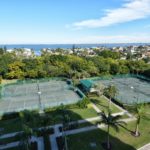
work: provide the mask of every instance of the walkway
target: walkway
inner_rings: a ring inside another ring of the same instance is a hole
[[[150,150],[150,143],[147,144],[137,150]]]
[[[38,150],[44,150],[44,146],[43,137],[37,137],[39,138],[32,136],[31,138],[31,142],[35,142],[36,140],[37,144]],[[0,145],[0,150],[8,149],[9,148],[16,147],[21,143],[18,141],[10,143],[4,145]]]
[[[83,132],[85,132],[93,130],[100,128],[102,128],[107,127],[103,124],[99,125],[95,125],[81,128],[72,130],[65,131],[66,136],[67,135],[76,134]],[[59,131],[59,127],[62,127],[62,124],[58,124],[60,125],[55,125],[54,130],[55,128],[55,132],[54,134],[50,136],[51,148],[53,150],[58,150],[58,148],[56,140],[57,137],[62,136],[62,132]],[[121,120],[125,122],[129,122],[137,119],[134,117],[125,110],[119,107],[119,109],[123,112],[120,112],[112,114],[114,116],[118,115],[122,115],[127,114],[129,117],[130,115],[130,118],[122,119]],[[99,116],[95,117],[82,120],[79,120],[77,121],[79,124],[87,122],[97,121],[101,119],[101,117]],[[99,109],[93,102],[92,105],[94,109],[95,109],[97,113],[101,112],[101,110],[99,110]],[[70,122],[70,124],[72,124],[76,123],[76,121],[74,122]]]

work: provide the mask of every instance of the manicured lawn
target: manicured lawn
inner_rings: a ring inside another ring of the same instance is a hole
[[[1,144],[6,144],[18,141],[20,140],[20,135],[16,136],[10,137],[9,138],[5,138],[0,140],[0,144],[3,143]]]
[[[145,117],[142,117],[141,122],[139,128],[141,135],[140,137],[133,137],[130,132],[135,130],[135,121],[134,121],[127,123],[126,129],[120,127],[120,132],[117,133],[115,130],[111,129],[110,134],[111,132],[111,136],[112,150],[135,150],[146,144],[150,142],[150,115],[149,117],[148,113],[150,109],[150,105],[146,105],[148,106],[145,106],[145,111],[147,114]],[[99,129],[91,131],[73,135],[68,136],[69,150],[75,150],[79,149],[86,150],[103,150],[102,146],[101,145],[102,142],[106,141],[107,135],[106,128],[102,128],[104,129]],[[95,149],[94,147],[91,147],[90,143],[95,143],[96,145]],[[127,117],[126,115],[122,118],[126,117],[125,118]]]
[[[78,120],[92,117],[96,117],[97,115],[96,111],[92,108],[89,105],[89,107],[85,109],[81,109],[76,107],[71,109],[69,109],[68,113],[71,119],[71,120],[75,121]],[[19,118],[15,119],[12,119],[8,120],[0,121],[0,128],[4,128],[3,134],[13,132],[20,131],[21,129],[21,122]],[[47,112],[47,115],[52,116],[50,117],[54,118],[55,122],[50,122],[49,125],[52,125],[57,123],[61,123],[61,117],[59,117],[63,114],[61,114],[55,110],[51,110],[53,111]],[[37,122],[36,126],[33,126],[32,122],[31,121],[31,126],[34,127],[41,127],[42,125],[40,124],[40,120],[42,119],[42,115],[41,118],[40,116],[36,119],[38,119]],[[41,119],[39,119],[40,117]]]
[[[133,137],[130,133],[130,132],[125,129],[121,128],[120,127],[120,132],[118,133],[112,129],[111,130],[111,136],[112,150],[137,150],[134,148],[138,148],[144,145],[149,142],[150,142],[150,128],[149,130],[150,124],[150,120],[148,121],[142,120],[140,127],[141,136],[139,137]],[[106,141],[107,133],[106,134],[106,129],[98,129],[96,130],[95,130],[87,132],[74,135],[70,135],[68,138],[69,148],[69,150],[75,150],[79,149],[86,150],[103,150],[102,146],[101,145],[102,142]],[[128,123],[127,127],[129,130],[134,131],[135,127],[135,122],[131,122],[129,123]],[[96,145],[95,149],[94,147],[91,147],[90,143],[95,143]]]
[[[71,115],[71,118],[74,120],[84,119],[88,118],[95,117],[97,116],[97,112],[92,108],[89,106],[88,108],[84,109],[79,109],[79,108],[71,110],[72,111],[74,115]]]
[[[103,96],[100,97],[96,96],[90,96],[91,101],[95,104],[96,104],[97,107],[102,111],[103,111],[107,112],[108,110],[109,101]],[[111,109],[112,113],[114,113],[121,112],[121,110],[116,107],[112,102],[111,104]]]
[[[20,131],[21,129],[21,124],[20,119],[12,119],[8,120],[0,121],[0,128],[3,128],[5,130],[1,132],[3,133],[3,134],[16,131]]]

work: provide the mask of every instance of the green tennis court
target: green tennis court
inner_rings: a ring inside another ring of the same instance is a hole
[[[59,106],[61,104],[69,104],[74,103],[81,99],[82,97],[77,94],[79,92],[75,92],[71,87],[66,81],[58,80],[48,80],[44,81],[40,80],[41,81],[35,80],[33,81],[22,81],[21,83],[11,84],[6,85],[2,86],[1,90],[0,109],[0,113],[13,112],[14,112],[26,109],[43,109],[47,107]]]
[[[116,86],[119,92],[118,93],[116,96],[116,99],[120,100],[123,103],[129,104],[136,103],[150,102],[150,82],[146,81],[146,80],[134,77],[129,77],[125,78],[112,78],[104,80],[94,80],[94,83],[97,84],[101,83],[105,85],[105,86],[112,85]]]

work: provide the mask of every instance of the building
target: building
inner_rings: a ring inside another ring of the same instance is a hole
[[[94,82],[90,80],[86,79],[84,80],[80,80],[80,83],[82,87],[85,92],[95,92],[95,87],[94,89],[95,85]]]

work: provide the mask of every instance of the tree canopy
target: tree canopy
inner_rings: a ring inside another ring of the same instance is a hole
[[[149,76],[150,65],[148,64],[144,61],[120,60],[120,56],[118,52],[106,51],[108,50],[100,52],[97,56],[90,57],[80,56],[78,56],[73,54],[59,55],[51,55],[47,52],[42,53],[42,55],[40,56],[26,57],[20,53],[19,52],[19,56],[14,52],[6,52],[4,48],[3,50],[1,47],[0,52],[0,76],[4,79],[13,79],[34,78],[55,77],[66,77],[70,78],[71,77],[80,78],[96,76],[105,75],[109,75],[134,73],[138,74],[142,73],[148,76]],[[59,51],[62,49],[58,49]]]

